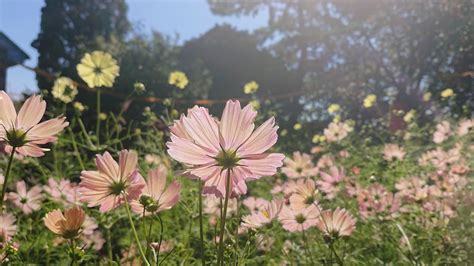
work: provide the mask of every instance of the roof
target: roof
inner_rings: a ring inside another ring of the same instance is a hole
[[[5,62],[3,58],[6,58],[6,67],[8,67],[19,64],[23,63],[26,60],[30,58],[24,51],[20,48],[2,32],[0,32],[0,57],[3,62],[1,63],[5,64]]]

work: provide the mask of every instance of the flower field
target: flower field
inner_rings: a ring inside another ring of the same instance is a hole
[[[0,123],[2,186],[0,225],[2,262],[11,264],[36,263],[42,265],[357,265],[376,265],[393,263],[407,265],[469,264],[474,258],[474,193],[472,187],[474,160],[474,119],[438,115],[437,121],[420,124],[415,110],[399,114],[407,126],[396,130],[389,129],[390,118],[379,114],[374,121],[345,119],[344,106],[330,104],[326,110],[333,118],[321,132],[295,140],[292,136],[305,131],[305,123],[294,124],[293,128],[279,128],[273,113],[261,109],[255,97],[247,103],[231,99],[226,101],[222,113],[213,114],[206,106],[198,105],[181,112],[174,108],[174,98],[167,99],[165,115],[156,114],[148,107],[143,108],[144,119],[138,125],[124,120],[123,113],[102,112],[100,95],[110,90],[121,71],[117,61],[107,52],[95,51],[85,55],[75,68],[83,83],[64,76],[56,79],[48,104],[40,95],[29,96],[23,103],[14,103],[8,94],[0,92]],[[88,107],[74,99],[85,88],[96,92],[96,121],[91,122],[82,114]],[[172,71],[167,82],[178,90],[184,90],[190,82],[183,71]],[[359,105],[368,110],[377,110],[380,99],[369,93]],[[122,101],[126,103],[147,89],[143,83],[135,83],[133,93]],[[251,81],[241,89],[252,96],[259,88],[257,81]],[[455,96],[451,88],[439,95],[447,101]]]

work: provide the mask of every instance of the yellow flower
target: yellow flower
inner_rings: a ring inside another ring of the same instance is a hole
[[[85,106],[80,102],[74,102],[73,105],[74,109],[78,111],[79,112],[83,112],[85,110]]]
[[[257,110],[260,109],[260,102],[257,100],[252,100],[248,103],[255,109],[253,110]]]
[[[341,116],[340,115],[336,115],[333,120],[333,122],[337,122],[336,123],[341,121]]]
[[[76,68],[80,77],[86,82],[88,86],[92,88],[97,87],[112,87],[115,79],[119,74],[119,67],[116,60],[108,53],[100,51],[95,51],[91,53],[93,54],[86,53],[82,59],[80,64],[78,64]]]
[[[102,120],[106,120],[107,118],[107,114],[105,113],[100,113],[99,115],[99,119]]]
[[[363,102],[363,106],[366,108],[371,108],[375,103],[377,99],[377,96],[373,94],[368,94],[370,95],[367,95]]]
[[[326,138],[325,137],[325,136],[317,134],[315,134],[312,139],[312,142],[316,144],[316,143],[323,142],[324,142]]]
[[[54,98],[58,99],[65,103],[70,103],[75,97],[78,93],[77,87],[76,83],[69,78],[65,77],[59,77],[59,78],[55,80],[52,90],[52,94]]]
[[[444,98],[446,98],[450,97],[454,95],[454,93],[453,89],[449,88],[446,89],[441,92],[441,96]]]
[[[146,88],[144,84],[140,82],[136,82],[134,85],[134,90],[139,94],[145,91],[146,89]]]
[[[428,102],[431,98],[432,95],[431,92],[428,92],[424,93],[423,97],[423,101]]]
[[[244,93],[247,94],[253,94],[258,90],[259,86],[257,82],[256,81],[252,81],[247,83],[244,85]]]
[[[302,124],[300,123],[296,123],[295,125],[294,123],[293,129],[296,130],[300,130],[302,128]]]
[[[327,109],[329,113],[333,114],[334,113],[338,112],[340,109],[340,105],[338,104],[332,104],[330,105],[329,105],[328,109]]]
[[[181,89],[184,89],[189,83],[189,81],[185,73],[180,71],[173,71],[169,76],[169,84],[172,85],[173,85]]]
[[[408,123],[412,122],[416,115],[416,110],[412,109],[408,112],[407,112],[403,118],[403,120],[407,123]]]

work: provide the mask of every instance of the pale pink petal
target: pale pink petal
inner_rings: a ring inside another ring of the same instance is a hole
[[[66,117],[59,117],[45,121],[33,126],[33,127],[27,134],[27,139],[30,141],[34,141],[39,144],[43,144],[57,140],[54,136],[60,132],[70,124],[66,120],[65,122]]]
[[[126,178],[130,176],[136,171],[138,160],[138,156],[136,152],[132,150],[130,151],[126,150],[122,150],[120,153],[119,158],[119,162],[120,168],[121,178]]]
[[[195,165],[201,165],[210,163],[215,161],[215,159],[211,158],[218,154],[217,153],[213,153],[197,145],[191,141],[186,139],[179,138],[172,135],[171,137],[171,141],[167,142],[168,152],[170,156],[176,160],[186,164]]]
[[[110,154],[109,152],[106,152],[102,155],[96,155],[96,164],[99,171],[103,173],[107,176],[112,180],[117,180],[117,182],[120,178],[120,171],[119,166],[117,163]]]
[[[188,134],[192,141],[202,148],[212,153],[216,154],[220,151],[219,141],[218,126],[215,120],[209,115],[208,109],[200,107],[199,109],[187,115],[189,116],[183,118],[183,124],[186,129]]]
[[[20,110],[17,117],[16,123],[17,127],[25,129],[29,129],[39,123],[45,112],[46,108],[46,102],[39,96],[34,95],[28,98],[23,105]]]
[[[162,194],[165,187],[167,170],[164,166],[160,165],[159,167],[151,170],[148,173],[147,188],[149,195],[156,199],[158,199]]]
[[[277,170],[277,168],[282,166],[282,162],[285,157],[283,154],[277,153],[270,153],[272,154],[267,154],[253,155],[239,161],[239,164],[244,165],[252,172],[252,175],[247,177],[256,179],[264,176],[271,176],[275,174]]]
[[[275,119],[272,117],[265,122],[253,132],[250,136],[242,145],[238,150],[239,156],[243,157],[254,154],[258,154],[262,153],[266,151],[276,143],[278,137],[276,132],[278,128],[275,124]]]
[[[221,144],[225,150],[236,150],[252,133],[254,129],[254,120],[258,112],[253,111],[251,104],[242,109],[239,101],[228,100],[223,112],[222,118],[220,124],[219,122],[219,127],[222,138]]]
[[[14,124],[15,121],[17,116],[13,102],[5,91],[0,91],[0,124],[3,124],[7,129]]]

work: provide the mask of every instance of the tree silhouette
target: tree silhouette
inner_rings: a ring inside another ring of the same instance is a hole
[[[261,98],[272,100],[274,95],[280,95],[300,89],[300,84],[294,71],[288,70],[283,61],[274,57],[267,51],[258,49],[258,40],[252,35],[244,31],[238,31],[228,25],[221,25],[213,28],[198,38],[189,41],[184,45],[180,54],[180,65],[186,65],[198,61],[209,71],[212,80],[212,84],[207,95],[211,99],[248,98],[243,91],[243,87],[246,83],[254,80],[259,84],[260,88],[256,94]],[[295,98],[289,97],[271,102],[284,110],[286,115],[285,120],[289,122],[294,122],[301,108]],[[222,106],[214,106],[213,109],[222,109]]]

